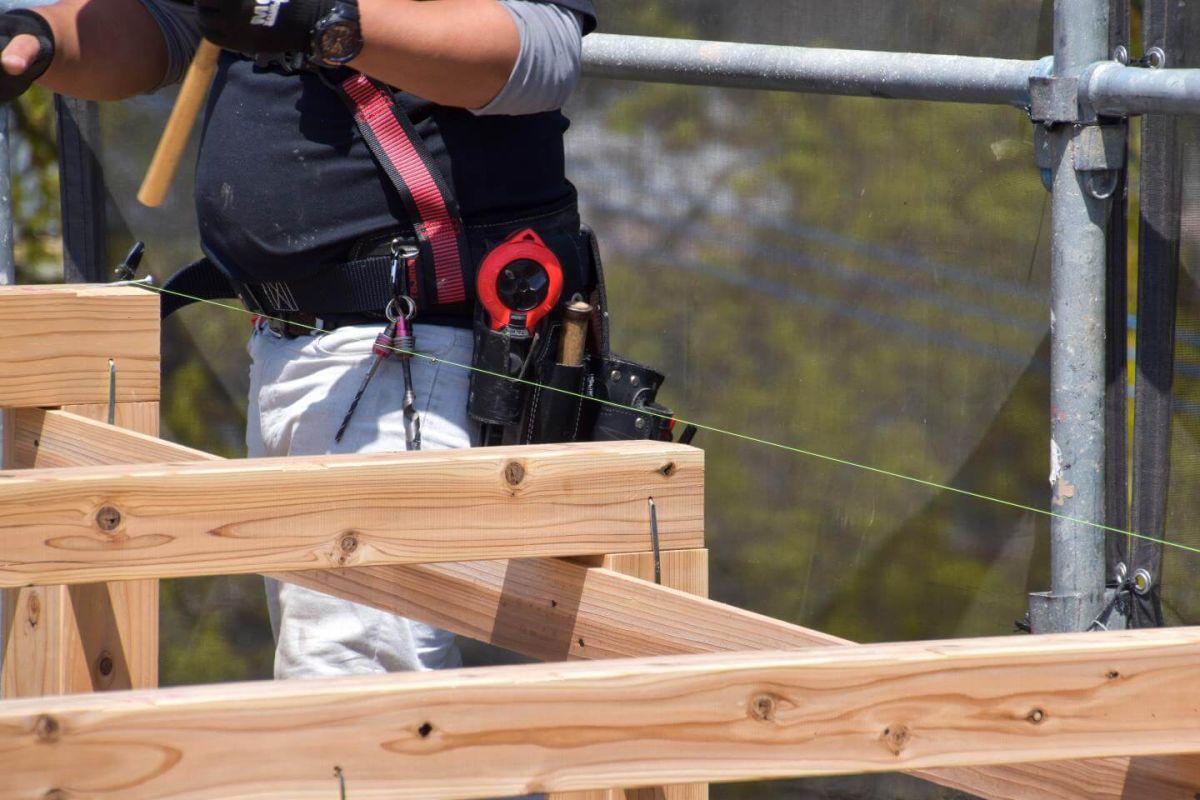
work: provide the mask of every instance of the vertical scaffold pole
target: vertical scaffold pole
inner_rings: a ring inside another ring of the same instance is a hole
[[[1089,125],[1085,121],[1056,123],[1049,133],[1053,156],[1052,215],[1051,473],[1053,510],[1060,515],[1051,520],[1051,593],[1033,596],[1031,619],[1035,632],[1060,632],[1085,630],[1103,606],[1106,582],[1104,532],[1079,521],[1104,522],[1105,404],[1105,340],[1107,200],[1096,199],[1095,174],[1079,169],[1078,150]],[[1055,0],[1053,78],[1072,85],[1087,65],[1109,58],[1109,0]]]

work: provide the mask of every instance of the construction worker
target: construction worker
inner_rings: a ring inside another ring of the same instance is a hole
[[[247,442],[251,457],[467,447],[479,442],[480,426],[466,415],[470,373],[453,364],[471,364],[479,314],[471,281],[483,258],[519,230],[533,230],[565,274],[565,295],[587,293],[593,282],[590,251],[580,232],[573,188],[564,175],[562,136],[568,124],[559,110],[578,78],[581,36],[596,25],[592,0],[196,0],[193,6],[160,0],[62,0],[0,15],[0,102],[8,102],[36,82],[65,95],[104,100],[151,92],[180,79],[202,35],[224,49],[209,97],[197,170],[195,197],[204,261],[261,317],[248,345],[252,359]],[[451,633],[294,586],[268,582],[268,598],[277,639],[276,677],[302,677],[453,667],[461,661]],[[430,358],[387,359],[364,388],[380,332]]]

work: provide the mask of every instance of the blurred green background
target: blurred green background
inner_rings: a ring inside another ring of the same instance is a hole
[[[682,417],[755,437],[1038,508],[1048,503],[1048,197],[1033,166],[1031,124],[1015,109],[711,89],[586,80],[569,105],[568,156],[586,217],[602,239],[617,350],[668,373],[663,400]],[[702,432],[707,461],[707,518],[713,598],[859,641],[878,641],[1008,634],[1024,613],[1027,592],[1049,588],[1047,518],[731,437]],[[1032,59],[1050,53],[1050,2],[1041,0],[611,0],[601,3],[602,32]],[[164,326],[163,437],[226,456],[243,455],[247,317],[218,309],[192,306]],[[164,582],[161,677],[164,685],[270,677],[271,643],[260,581],[247,576]],[[161,279],[198,254],[188,174],[178,181],[166,207],[145,210],[133,198],[173,98],[166,92],[104,107],[102,123],[111,263],[116,264],[135,237],[148,241],[147,269]],[[53,281],[61,274],[51,107],[47,95],[34,92],[20,102],[16,192],[20,281]],[[932,798],[959,796],[898,775],[714,787],[713,798]],[[1199,601],[1186,577],[1191,559],[1168,551],[1169,609],[1177,622]],[[1197,455],[1193,424],[1177,426],[1178,453]],[[471,647],[476,663],[505,659],[490,648]],[[1192,513],[1189,492],[1179,492],[1181,519]]]

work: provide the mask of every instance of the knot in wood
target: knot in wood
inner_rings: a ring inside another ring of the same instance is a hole
[[[759,721],[766,722],[774,721],[777,705],[777,700],[773,695],[764,693],[756,695],[750,699],[750,711],[753,718]]]
[[[60,789],[51,789],[42,796],[42,800],[69,800],[69,795],[64,791]]]
[[[657,471],[665,477],[670,477],[674,475],[677,470],[676,462],[669,462]]]
[[[111,532],[117,529],[121,523],[122,519],[121,512],[116,508],[110,505],[105,505],[100,508],[96,515],[96,524],[102,531]]]
[[[900,724],[896,724],[885,728],[882,738],[890,751],[895,755],[900,755],[910,740],[912,735],[910,730],[906,725]]]
[[[1027,716],[1027,720],[1033,724],[1039,724],[1044,721],[1046,714],[1041,708],[1034,708]]]
[[[522,482],[525,476],[525,467],[519,462],[513,461],[507,463],[504,469],[504,477],[506,482],[511,486],[517,486]]]
[[[58,741],[61,731],[61,727],[58,721],[54,717],[47,715],[42,715],[36,721],[34,727],[34,732],[38,739],[45,742],[54,742]]]
[[[100,676],[104,677],[108,677],[112,675],[115,668],[115,664],[111,655],[107,652],[102,652],[99,656],[96,663],[96,669]]]
[[[35,628],[39,625],[42,606],[39,592],[35,591],[30,591],[27,607],[27,619],[30,626]]]
[[[426,738],[433,732],[433,728],[432,724],[426,721],[418,729],[418,733],[421,738]]]
[[[343,536],[339,543],[340,550],[347,555],[353,554],[358,548],[359,543],[357,537],[353,534],[350,534]]]

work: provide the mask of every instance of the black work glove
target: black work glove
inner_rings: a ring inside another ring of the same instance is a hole
[[[0,104],[8,103],[24,93],[48,68],[54,56],[55,47],[52,29],[43,17],[28,10],[14,10],[0,15],[0,51],[7,47],[13,38],[22,34],[32,35],[37,38],[40,48],[39,52],[23,74],[14,76],[0,68]]]
[[[316,25],[333,8],[334,0],[195,0],[198,24],[203,36],[220,47],[253,56],[309,52],[312,32]]]

